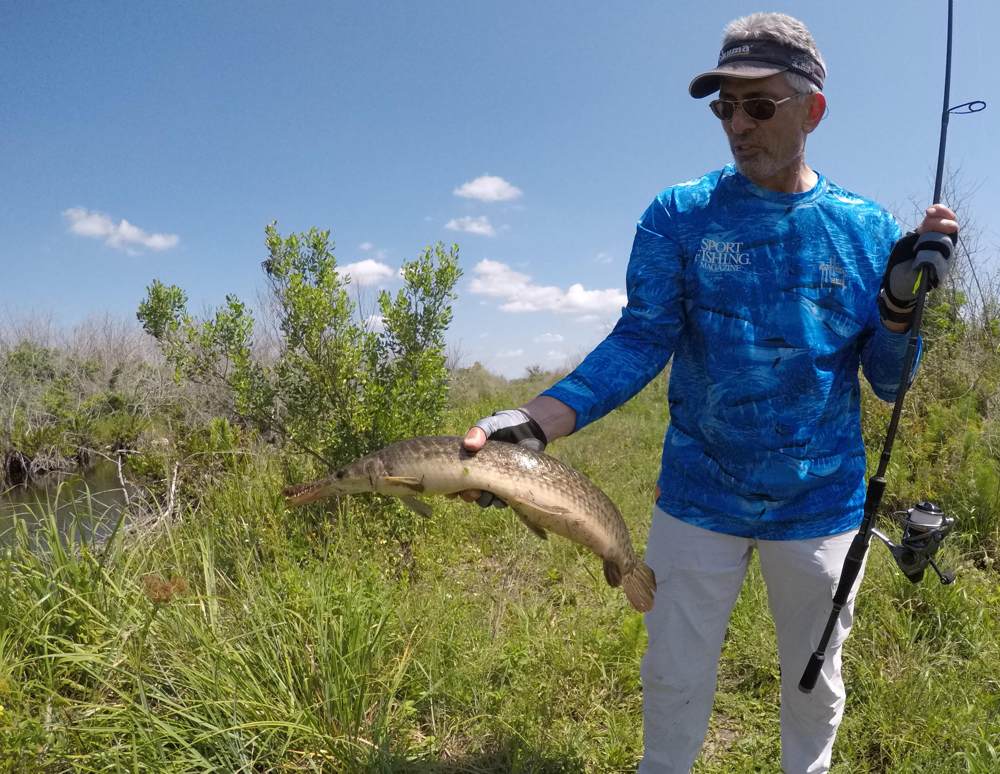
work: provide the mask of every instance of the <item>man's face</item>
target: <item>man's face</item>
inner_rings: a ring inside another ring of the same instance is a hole
[[[755,183],[763,184],[779,175],[791,166],[796,166],[804,159],[805,137],[816,125],[810,121],[808,96],[798,96],[778,106],[773,117],[767,120],[759,121],[750,118],[741,108],[737,108],[730,120],[722,122],[738,170]],[[777,101],[797,94],[781,73],[762,79],[722,78],[719,99],[739,100],[754,97],[765,97]]]

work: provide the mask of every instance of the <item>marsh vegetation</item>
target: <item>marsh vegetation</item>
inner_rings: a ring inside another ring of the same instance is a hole
[[[421,519],[389,500],[358,496],[289,512],[280,489],[393,439],[423,433],[460,434],[482,414],[527,400],[558,376],[538,367],[526,379],[504,380],[478,366],[446,368],[444,341],[458,268],[457,250],[434,246],[408,265],[400,294],[378,298],[379,327],[351,301],[322,232],[282,237],[273,227],[266,234],[274,336],[234,297],[206,320],[189,315],[182,289],[154,283],[139,315],[147,333],[108,323],[64,336],[42,326],[10,331],[2,343],[5,457],[85,463],[81,456],[108,457],[134,489],[125,508],[129,523],[99,541],[85,531],[62,529],[50,512],[30,531],[22,519],[0,555],[0,771],[183,771],[604,772],[633,770],[641,750],[640,660],[645,638],[642,620],[605,581],[589,553],[563,540],[538,541],[508,512],[439,499],[432,519]],[[1000,769],[1000,565],[1000,349],[996,295],[986,286],[974,302],[962,287],[936,295],[928,319],[924,368],[908,400],[889,475],[886,513],[928,497],[958,519],[958,530],[941,551],[941,562],[959,573],[956,585],[909,584],[885,552],[874,545],[845,657],[849,704],[835,751],[835,772],[992,772]],[[716,706],[700,772],[778,771],[778,672],[763,583],[754,568],[735,610],[724,650]],[[550,451],[592,478],[620,507],[639,547],[645,544],[666,416],[663,376],[602,421],[552,446]],[[864,393],[865,432],[871,459],[879,453],[889,408]]]

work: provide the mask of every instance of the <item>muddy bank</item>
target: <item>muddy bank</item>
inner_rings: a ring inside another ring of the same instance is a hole
[[[84,473],[93,465],[92,454],[81,454],[71,459],[54,452],[41,452],[32,457],[17,449],[11,449],[4,454],[1,473],[3,486],[21,486],[39,483],[45,478],[55,475],[63,476],[75,473]]]

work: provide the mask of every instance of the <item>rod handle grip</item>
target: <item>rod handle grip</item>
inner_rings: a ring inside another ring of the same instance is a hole
[[[815,686],[824,663],[825,655],[819,652],[812,653],[812,655],[803,673],[798,686],[800,691],[807,694],[811,692]]]

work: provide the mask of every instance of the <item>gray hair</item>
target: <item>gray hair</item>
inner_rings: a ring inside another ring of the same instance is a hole
[[[744,40],[769,40],[807,52],[826,70],[826,65],[813,37],[803,22],[788,14],[770,13],[754,13],[734,20],[727,25],[724,31],[722,49],[728,49],[732,42]],[[818,86],[802,75],[786,71],[784,75],[789,85],[798,93],[815,93],[821,91]]]

